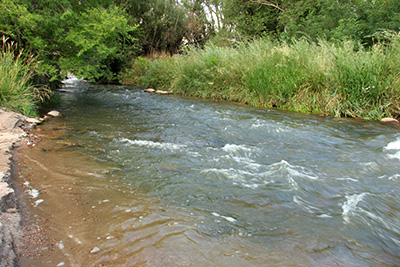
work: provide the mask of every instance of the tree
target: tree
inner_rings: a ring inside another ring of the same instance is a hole
[[[171,53],[177,52],[182,42],[183,37],[185,33],[186,19],[186,10],[178,1],[172,0],[151,0],[147,1],[128,0],[119,2],[125,8],[132,19],[140,26],[140,30],[142,34],[140,41],[139,40],[145,54],[155,51],[167,51]]]
[[[231,25],[237,34],[249,38],[253,38],[259,36],[267,35],[282,39],[298,38],[305,36],[315,40],[319,38],[325,38],[329,40],[336,40],[340,41],[348,39],[353,39],[359,41],[367,46],[373,43],[371,36],[376,32],[384,29],[398,31],[400,30],[400,1],[396,0],[269,0],[223,0],[224,23]]]
[[[129,58],[140,51],[138,43],[138,25],[134,25],[130,22],[128,17],[124,10],[119,7],[113,5],[105,9],[101,7],[86,10],[78,14],[68,11],[64,13],[60,20],[62,25],[68,25],[63,32],[59,34],[57,43],[61,47],[59,63],[60,69],[72,72],[79,76],[87,79],[91,81],[100,81],[111,82],[116,78],[116,74],[121,70]]]
[[[39,75],[44,82],[58,81],[62,78],[62,74],[68,71],[75,72],[83,78],[100,81],[111,81],[126,60],[131,55],[139,50],[138,39],[138,28],[123,9],[112,4],[111,0],[96,1],[92,0],[81,1],[53,0],[3,0],[0,4],[0,33],[18,42],[20,46],[36,55],[40,63],[36,70]]]

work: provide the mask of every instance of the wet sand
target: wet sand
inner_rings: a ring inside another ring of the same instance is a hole
[[[73,165],[82,160],[69,152],[68,148],[75,144],[68,144],[62,139],[57,138],[65,133],[66,129],[52,129],[52,122],[48,122],[31,131],[41,141],[33,146],[26,146],[19,149],[16,154],[18,163],[15,173],[15,180],[19,187],[20,194],[25,204],[24,211],[29,219],[29,230],[26,234],[25,247],[26,252],[19,259],[20,266],[82,266],[82,263],[89,262],[85,259],[93,248],[82,246],[86,242],[80,237],[76,237],[71,231],[72,227],[77,233],[81,232],[86,228],[91,228],[93,223],[86,220],[86,214],[84,202],[82,198],[83,192],[78,181],[80,175]],[[46,133],[51,130],[51,134]]]
[[[30,131],[25,130],[27,124],[26,119],[23,115],[0,108],[0,216],[0,267],[7,266],[56,266],[61,263],[61,267],[65,255],[57,249],[59,245],[56,240],[50,237],[48,224],[47,220],[38,219],[36,214],[32,213],[32,206],[37,204],[30,201],[32,193],[31,188],[29,184],[20,179],[17,174],[23,170],[24,166],[23,162],[18,162],[26,156],[22,154],[35,148],[40,138],[34,134],[36,130]],[[25,155],[29,158],[31,155]],[[57,261],[56,265],[53,261]]]

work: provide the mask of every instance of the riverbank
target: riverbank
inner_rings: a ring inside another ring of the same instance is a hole
[[[254,106],[306,113],[323,114],[333,117],[351,117],[378,121],[385,117],[400,118],[399,78],[400,68],[394,59],[400,55],[400,36],[394,35],[388,37],[386,42],[377,42],[372,48],[364,48],[361,44],[351,41],[339,43],[334,43],[321,40],[317,43],[304,40],[288,42],[275,42],[268,39],[263,39],[248,43],[243,43],[233,47],[220,47],[213,45],[208,45],[203,49],[194,48],[179,55],[170,56],[161,54],[135,59],[120,78],[121,83],[168,91],[177,95],[238,102]]]
[[[27,257],[40,248],[36,243],[37,248],[33,248],[35,241],[39,240],[42,230],[35,225],[30,223],[29,215],[25,215],[24,201],[22,195],[24,190],[24,185],[20,184],[13,178],[15,150],[25,145],[31,146],[35,146],[37,142],[37,137],[28,132],[33,129],[40,123],[51,116],[60,116],[60,113],[54,111],[40,120],[26,117],[23,115],[0,107],[0,267],[7,266],[20,266],[20,257]]]
[[[22,245],[23,232],[21,224],[22,219],[18,207],[16,194],[13,188],[11,178],[11,158],[12,154],[11,153],[14,148],[15,144],[27,135],[21,127],[26,118],[23,115],[0,108],[0,174],[1,178],[0,183],[0,266],[14,266],[17,261],[18,255]]]

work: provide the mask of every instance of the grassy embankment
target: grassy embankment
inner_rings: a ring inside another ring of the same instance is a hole
[[[19,51],[14,43],[6,41],[8,39],[3,38],[2,43],[3,43],[0,55],[0,106],[13,111],[21,113],[27,116],[37,116],[37,104],[49,98],[51,94],[50,90],[34,87],[31,83],[34,73],[35,67],[37,63],[33,56],[24,56],[21,51]]]
[[[378,43],[370,49],[366,49],[351,41],[339,44],[324,42],[314,43],[303,40],[290,43],[280,43],[267,40],[260,40],[232,48],[209,45],[204,49],[192,49],[183,55],[137,58],[121,77],[122,83],[173,91],[179,95],[240,102],[259,107],[275,108],[310,113],[323,113],[335,117],[345,116],[376,120],[386,117],[400,118],[400,35],[393,34],[385,44]]]

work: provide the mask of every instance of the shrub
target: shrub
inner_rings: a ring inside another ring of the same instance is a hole
[[[27,56],[23,55],[22,50],[18,51],[16,44],[3,37],[2,44],[2,49],[0,55],[0,105],[6,108],[23,114],[27,116],[36,116],[36,105],[40,102],[44,102],[50,98],[51,92],[49,89],[36,87],[31,84],[31,80],[35,75],[34,71],[37,65],[36,59],[32,56]]]
[[[385,116],[400,117],[400,66],[397,61],[400,55],[400,37],[398,33],[385,33],[385,40],[378,42],[369,49],[363,48],[360,43],[352,41],[334,43],[321,40],[317,43],[305,39],[288,42],[274,42],[269,39],[262,39],[237,45],[233,48],[229,47],[218,47],[209,43],[204,49],[194,48],[188,50],[185,54],[172,57],[152,59],[139,59],[135,61],[133,69],[141,65],[146,66],[135,72],[139,85],[168,88],[181,95],[235,101],[257,106],[304,112],[326,113],[336,117],[345,116],[378,120]],[[145,60],[146,64],[140,63]]]

